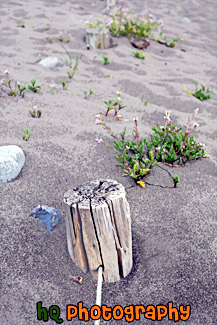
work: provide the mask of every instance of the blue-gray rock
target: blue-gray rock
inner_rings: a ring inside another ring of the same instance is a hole
[[[10,145],[6,146],[0,146],[0,183],[4,183],[9,182],[15,179],[19,174],[25,162],[25,156],[23,150],[19,147],[15,145]]]
[[[182,19],[181,17],[181,22],[186,23],[191,23],[191,20],[189,18],[185,17],[183,17]]]
[[[60,218],[60,216],[58,210],[54,208],[46,206],[40,205],[37,206],[37,207],[32,210],[29,216],[40,219],[48,229],[50,231],[54,230],[53,229],[57,224]]]
[[[48,57],[44,59],[43,59],[39,62],[38,63],[39,66],[42,66],[47,68],[62,67],[63,65],[59,58],[55,57]]]

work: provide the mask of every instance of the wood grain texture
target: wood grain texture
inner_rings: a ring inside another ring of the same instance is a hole
[[[64,195],[64,202],[66,203],[67,213],[66,223],[68,248],[70,255],[76,264],[82,271],[91,273],[93,277],[97,279],[97,271],[99,266],[103,265],[103,275],[104,281],[113,282],[120,280],[121,277],[126,277],[132,269],[132,246],[131,223],[129,204],[126,199],[126,195],[124,187],[120,184],[113,180],[99,180],[82,185],[68,191]]]

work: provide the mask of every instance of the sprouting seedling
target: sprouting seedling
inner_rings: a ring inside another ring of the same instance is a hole
[[[23,136],[22,137],[24,141],[28,141],[30,139],[31,133],[28,129],[24,129],[23,127]]]
[[[82,91],[84,92],[84,99],[88,99],[92,94],[95,94],[95,92],[91,89],[87,90]]]
[[[131,51],[132,54],[137,58],[141,59],[142,61],[143,64],[144,62],[145,56],[143,52],[141,51]]]
[[[144,95],[140,95],[141,101],[146,107],[149,101],[149,99],[148,98],[144,100]]]
[[[107,74],[103,76],[105,77],[103,78],[109,78],[113,77],[109,74]]]
[[[179,177],[177,176],[172,176],[172,177],[174,184],[174,188],[176,188],[179,181]]]
[[[115,99],[108,100],[104,100],[105,105],[106,103],[106,108],[107,110],[105,116],[109,116],[107,115],[113,110],[115,111],[114,116],[116,117],[118,116],[118,112],[122,109],[128,105],[123,105],[120,95],[121,95],[119,91],[117,91],[117,99],[113,100]]]
[[[50,29],[50,26],[45,26],[43,29],[46,31]]]
[[[29,112],[31,116],[31,117],[36,118],[36,117],[39,118],[41,117],[42,111],[38,109],[37,105],[35,105],[32,111],[30,109]]]
[[[70,65],[71,69],[71,70],[68,71],[68,75],[70,79],[73,78],[73,77],[78,69],[79,60],[77,55],[75,58],[75,62],[72,68]]]
[[[67,90],[68,88],[68,80],[65,79],[65,76],[63,76],[63,78],[58,81],[61,83],[61,84],[64,90]]]
[[[101,54],[97,56],[94,56],[94,59],[100,57],[102,57],[103,61],[102,60],[101,64],[106,65],[110,64],[111,62],[108,56],[106,56],[102,54]]]
[[[18,19],[17,21],[18,27],[25,28],[25,25],[22,19]]]
[[[36,85],[36,79],[33,78],[30,82],[31,84],[28,85],[28,89],[36,93],[38,93],[40,91],[41,87],[41,85]]]
[[[205,86],[201,84],[201,88],[199,90],[198,87],[198,82],[195,81],[195,83],[196,91],[193,93],[188,91],[186,86],[184,86],[185,91],[189,94],[197,98],[202,101],[205,100],[207,100],[211,98],[210,94],[208,94],[212,91],[208,88],[210,87],[205,88]]]

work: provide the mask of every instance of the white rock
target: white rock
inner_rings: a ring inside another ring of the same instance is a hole
[[[0,146],[0,183],[10,182],[11,181],[15,179],[19,174],[25,162],[25,156],[23,150],[19,147],[15,145],[10,145],[6,146]]]
[[[55,57],[48,57],[44,59],[42,59],[39,63],[38,61],[38,65],[48,68],[60,67],[64,66],[63,65],[59,58]]]

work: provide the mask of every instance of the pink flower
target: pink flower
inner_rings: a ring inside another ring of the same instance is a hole
[[[134,117],[136,118],[133,118],[133,121],[136,123],[138,123],[138,117]]]
[[[203,147],[205,147],[205,144],[203,143],[199,143],[198,146],[202,148]]]
[[[100,138],[101,139],[97,138],[96,138],[97,145],[98,144],[100,144],[104,141]]]
[[[158,24],[159,22],[160,26],[164,26],[164,21],[162,19],[158,19]]]

